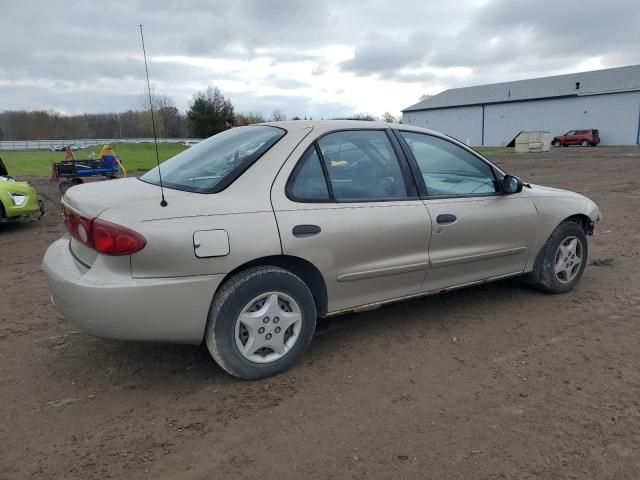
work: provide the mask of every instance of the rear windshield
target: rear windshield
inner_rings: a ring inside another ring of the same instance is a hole
[[[180,190],[202,193],[213,193],[218,192],[227,187],[279,140],[286,134],[285,130],[276,127],[266,126],[249,126],[231,129],[211,137],[184,151],[161,164],[162,183],[164,187]],[[157,167],[142,175],[141,180],[152,184],[159,185],[159,172]]]

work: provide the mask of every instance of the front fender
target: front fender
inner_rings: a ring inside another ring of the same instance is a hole
[[[558,225],[570,217],[581,216],[587,217],[592,225],[603,218],[597,205],[591,200],[581,195],[566,191],[533,186],[531,193],[531,197],[538,214],[538,223],[536,237],[532,247],[532,254],[527,263],[525,271],[532,271],[536,257],[552,233]]]

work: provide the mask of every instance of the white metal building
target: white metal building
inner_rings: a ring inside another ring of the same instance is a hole
[[[587,72],[447,90],[403,110],[402,123],[424,127],[445,133],[473,146],[503,146],[511,142],[520,131],[549,131],[555,136],[570,130],[594,128],[600,130],[601,145],[629,145],[640,144],[640,65],[635,65]]]

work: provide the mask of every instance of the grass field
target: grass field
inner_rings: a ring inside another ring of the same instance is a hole
[[[65,157],[65,152],[35,151],[0,151],[0,155],[6,166],[10,175],[15,176],[42,176],[49,175],[52,162],[61,162]],[[112,148],[122,161],[128,172],[145,171],[154,166],[156,162],[154,144],[150,143],[140,144],[111,144]],[[158,144],[161,162],[188,148],[183,145],[175,144]],[[98,156],[101,146],[97,146],[76,151],[74,154],[76,159],[87,159],[92,151]]]
[[[506,147],[474,147],[474,149],[482,155],[488,157],[505,154],[514,153],[514,148]]]

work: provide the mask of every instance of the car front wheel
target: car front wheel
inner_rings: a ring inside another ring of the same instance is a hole
[[[263,266],[243,271],[229,279],[216,294],[212,303],[205,334],[206,345],[215,361],[226,371],[234,376],[245,379],[260,379],[283,372],[295,364],[305,352],[313,337],[316,321],[316,309],[312,293],[301,279],[288,271],[277,267]]]
[[[586,265],[588,253],[588,246],[586,234],[582,226],[573,221],[565,221],[556,228],[540,252],[530,279],[535,287],[547,293],[564,293],[574,289],[580,280]]]
[[[589,142],[587,140],[583,140],[581,143],[582,148],[583,147],[587,147],[589,146]]]
[[[561,146],[561,142],[558,140],[554,140],[552,143],[552,145],[556,147],[560,147]]]

